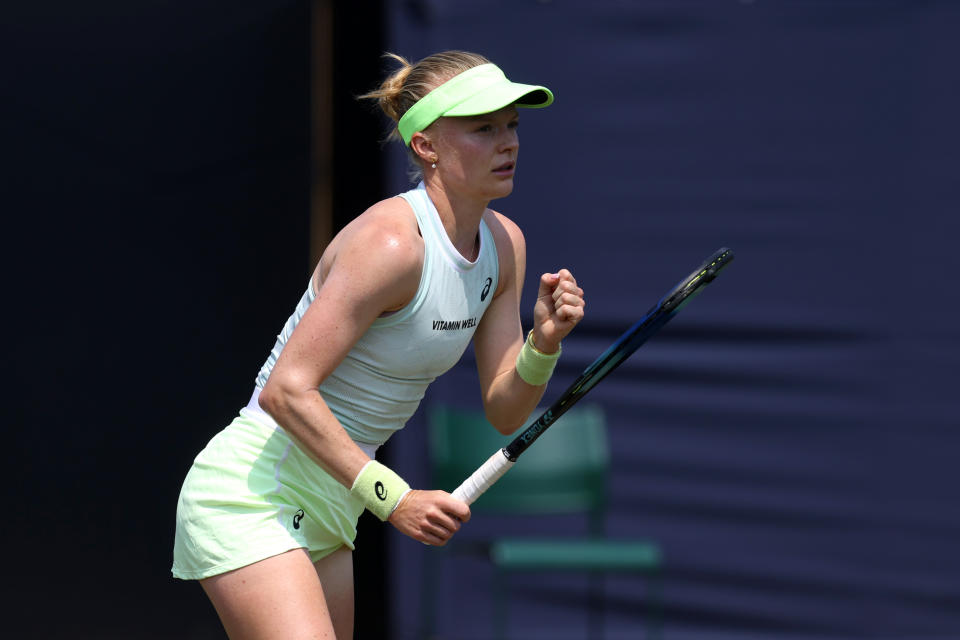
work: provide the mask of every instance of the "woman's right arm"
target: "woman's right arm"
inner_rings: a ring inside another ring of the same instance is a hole
[[[289,338],[260,395],[260,406],[281,425],[310,457],[335,479],[349,488],[369,459],[344,430],[320,395],[317,387],[338,365],[376,318],[386,311],[402,308],[415,294],[422,270],[423,248],[415,224],[405,210],[406,204],[394,199],[380,203],[345,228],[332,243],[325,258],[323,280],[316,297]],[[389,520],[404,533],[429,544],[443,544],[469,516],[467,505],[443,492],[412,491],[399,504]]]

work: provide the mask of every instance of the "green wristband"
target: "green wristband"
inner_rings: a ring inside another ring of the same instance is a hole
[[[351,494],[362,502],[366,508],[382,521],[387,520],[401,499],[410,489],[409,485],[398,475],[386,466],[374,460],[370,460],[361,470],[357,476],[350,490]]]
[[[516,369],[521,378],[530,385],[537,386],[545,384],[551,377],[556,363],[562,353],[562,347],[553,354],[544,354],[538,350],[533,343],[532,330],[528,336],[516,359]]]

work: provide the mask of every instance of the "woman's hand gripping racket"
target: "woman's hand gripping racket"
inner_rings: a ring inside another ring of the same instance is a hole
[[[601,380],[628,357],[661,328],[733,259],[731,249],[723,248],[716,252],[696,270],[674,287],[636,323],[590,365],[584,371],[542,415],[508,445],[494,454],[453,492],[453,496],[469,504],[473,502],[502,476],[516,461],[519,456],[552,424]]]

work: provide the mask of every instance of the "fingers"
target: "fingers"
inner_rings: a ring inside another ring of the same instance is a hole
[[[562,280],[555,289],[553,294],[555,310],[558,317],[564,320],[571,321],[578,321],[583,317],[585,304],[583,297],[583,290],[577,286],[575,280]]]
[[[439,491],[410,491],[388,520],[403,533],[419,541],[436,546],[445,545],[454,534],[460,529],[461,525],[470,519],[470,510],[468,505],[445,492]]]
[[[552,294],[553,291],[560,279],[560,272],[556,273],[545,273],[541,275],[539,286],[538,298],[543,298]]]
[[[584,316],[585,303],[583,290],[578,286],[576,280],[568,269],[562,269],[555,274],[542,274],[540,284],[540,297],[543,298],[548,295],[552,298],[553,306],[553,311],[557,318],[564,321],[576,323]]]
[[[451,495],[444,492],[440,492],[442,495],[447,497],[446,504],[447,512],[461,524],[468,522],[471,517],[471,511],[469,505]]]
[[[434,546],[444,546],[460,528],[461,523],[454,519],[445,517],[433,518],[428,516],[427,520],[420,526],[420,533],[423,541]]]
[[[421,524],[420,531],[423,535],[422,541],[435,546],[444,546],[450,539],[470,517],[469,507],[461,501],[453,498],[444,492],[436,492],[438,500],[433,506],[424,513],[424,519]]]

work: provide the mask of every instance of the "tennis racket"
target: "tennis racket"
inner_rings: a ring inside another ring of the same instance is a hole
[[[451,495],[468,503],[472,503],[508,471],[522,453],[551,425],[571,407],[669,321],[679,310],[693,299],[726,266],[733,260],[733,252],[727,248],[721,248],[659,300],[647,313],[591,364],[580,375],[542,415],[505,447],[496,452],[454,491]]]

